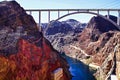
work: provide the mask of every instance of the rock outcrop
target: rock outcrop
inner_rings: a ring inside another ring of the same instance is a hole
[[[92,55],[97,55],[101,54],[101,55],[103,54],[102,58],[106,57],[104,56],[107,55],[113,51],[114,51],[114,48],[118,42],[119,37],[117,36],[116,38],[116,35],[120,35],[118,34],[120,33],[118,29],[108,21],[105,20],[100,17],[96,16],[98,17],[93,17],[90,21],[87,26],[80,35],[78,41],[79,39],[79,47],[81,47],[87,54]],[[114,16],[110,16],[110,18],[115,18]]]
[[[56,50],[55,51],[49,42],[49,41],[44,38],[43,35],[39,30],[32,16],[28,15],[22,7],[15,1],[2,1],[4,2],[0,2],[0,80],[50,80],[54,77],[51,75],[56,69],[61,68],[62,68],[63,72],[61,79],[64,80],[70,80],[70,74],[68,70],[68,66],[66,61],[60,56]]]
[[[68,44],[75,42],[73,41],[77,41],[77,39],[76,38],[79,33],[85,28],[86,24],[85,23],[81,23],[78,21],[73,19],[69,19],[65,21],[60,21],[62,22],[58,21],[54,22],[55,21],[51,21],[51,23],[48,28],[47,24],[43,24],[42,28],[43,26],[43,29],[44,33],[45,31],[45,36],[51,43],[56,50],[61,51],[62,51],[64,46]]]
[[[112,70],[116,68],[113,68],[113,64],[117,61],[115,60],[114,59],[114,55],[112,55],[116,52],[114,52],[116,45],[120,44],[120,33],[119,29],[108,21],[98,16],[94,17],[90,20],[90,21],[85,29],[81,32],[77,38],[78,42],[76,42],[68,46],[66,46],[64,51],[66,51],[66,53],[72,52],[74,48],[75,52],[74,50],[75,53],[66,54],[78,59],[80,58],[84,59],[89,57],[86,57],[89,55],[91,57],[89,58],[90,62],[88,63],[96,65],[100,67],[100,70],[96,71],[101,73],[97,74],[96,72],[97,76],[101,77],[102,80],[106,78],[109,74],[108,73]],[[117,18],[113,16],[110,16],[111,19],[116,22]],[[117,67],[117,69],[116,73],[117,72],[119,71]],[[118,56],[119,56],[119,54],[115,55]]]
[[[65,36],[61,33],[62,34],[58,34],[62,36],[59,39],[57,34],[53,35],[56,37],[52,37],[51,35],[48,35],[50,40],[50,38],[53,38],[55,40],[51,41],[52,45],[57,49],[58,46],[59,48],[59,50],[65,52],[67,55],[81,60],[86,59],[85,61],[87,64],[91,64],[95,66],[100,67],[100,69],[98,69],[95,75],[96,76],[98,77],[99,76],[101,80],[103,80],[109,76],[110,75],[109,73],[113,74],[112,73],[112,71],[118,75],[119,75],[119,71],[118,67],[116,68],[115,68],[113,67],[115,62],[117,63],[117,67],[119,65],[119,61],[114,60],[114,53],[116,45],[120,44],[120,32],[118,28],[108,21],[98,16],[94,17],[93,16],[87,25],[85,29],[83,29],[83,31],[78,33],[76,37],[72,32],[70,33],[68,34],[70,35]],[[117,17],[110,15],[109,18],[115,22],[117,22]],[[119,56],[119,54],[116,54],[116,56]],[[72,25],[71,22],[70,25]],[[55,41],[56,40],[58,41]],[[116,69],[116,72],[115,70]]]
[[[116,50],[116,71],[115,69],[116,73],[116,74],[118,78],[118,80],[120,80],[120,67],[119,69],[120,63],[120,46],[119,44]]]

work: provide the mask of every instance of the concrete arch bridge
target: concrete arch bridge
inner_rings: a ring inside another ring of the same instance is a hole
[[[81,14],[85,13],[83,14],[89,14],[96,15],[110,22],[114,25],[120,30],[120,9],[27,9],[26,12],[27,12],[34,17],[35,16],[31,13],[37,12],[39,14],[37,16],[39,25],[41,25],[41,21],[43,14],[41,13],[46,12],[47,12],[47,17],[49,25],[48,24],[48,28],[51,23],[50,21],[52,20],[50,19],[54,16],[51,16],[52,12],[57,12],[56,16],[57,14],[57,18],[53,21],[57,21],[63,18],[71,15],[79,14],[83,13]],[[109,15],[114,15],[112,14],[109,13],[113,12],[117,14],[117,15],[114,16],[117,16],[117,23],[116,23],[109,18]],[[102,16],[102,12],[106,12],[105,16],[106,15],[108,15],[106,18],[103,14]],[[60,13],[62,12],[66,12],[68,13],[64,13],[61,17]]]

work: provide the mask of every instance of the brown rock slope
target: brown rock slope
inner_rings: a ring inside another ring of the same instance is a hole
[[[115,69],[116,73],[116,74],[118,78],[118,80],[120,80],[120,66],[119,68],[120,64],[120,46],[119,44],[116,50],[116,71]]]
[[[118,56],[120,55],[119,52],[119,50],[117,54],[114,53],[117,51],[116,48],[117,45],[120,45],[120,33],[119,29],[112,24],[108,21],[98,16],[92,18],[91,19],[88,24],[86,28],[78,35],[77,40],[79,40],[70,44],[71,45],[64,46],[64,50],[67,55],[78,59],[82,59],[86,62],[85,63],[92,65],[97,68],[98,66],[100,67],[95,74],[96,78],[101,78],[101,80],[105,80],[104,79],[109,77],[111,75],[108,73],[116,73],[116,71],[118,76],[120,69],[118,69],[119,63],[119,58]],[[117,22],[117,18],[114,16],[108,16],[115,22]],[[114,65],[115,67],[117,63],[117,67],[115,69]],[[114,58],[117,56],[117,59]]]
[[[65,60],[59,55],[57,51],[55,51],[51,45],[43,36],[41,32],[39,32],[36,24],[32,17],[32,16],[26,14],[25,10],[16,2],[14,1],[9,1],[11,2],[3,1],[5,2],[0,2],[0,80],[50,80],[54,77],[51,75],[56,69],[61,68],[63,69],[63,73],[60,80],[70,80],[70,74],[69,76],[68,66]]]
[[[96,16],[98,17],[93,17],[90,21],[85,29],[83,30],[78,39],[79,39],[79,47],[81,47],[87,54],[92,55],[103,55],[102,59],[103,58],[105,57],[108,56],[109,53],[113,52],[116,45],[117,43],[118,45],[119,36],[118,36],[120,33],[118,29],[113,25],[109,22],[105,20],[100,17]],[[117,17],[112,16],[109,17],[112,18],[115,22],[116,18]]]

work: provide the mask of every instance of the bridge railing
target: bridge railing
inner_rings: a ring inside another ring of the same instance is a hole
[[[60,17],[61,16],[60,13],[63,12],[68,12],[63,14],[65,15],[68,14],[72,12],[81,12],[79,11],[83,12],[81,11],[88,12],[94,12],[98,14],[102,14],[102,12],[106,12],[108,13],[104,15],[108,15],[108,19],[110,14],[111,15],[112,15],[111,12],[115,12],[118,14],[116,16],[118,17],[117,22],[118,25],[120,25],[120,9],[26,9],[26,12],[33,16],[33,17],[35,16],[31,13],[36,12],[39,14],[37,16],[39,25],[41,25],[41,21],[42,23],[41,19],[43,15],[42,12],[47,12],[47,18],[48,22],[47,20],[48,23],[52,20],[50,19],[54,16],[51,16],[52,12],[56,12],[57,14],[55,15],[57,15],[56,19]]]

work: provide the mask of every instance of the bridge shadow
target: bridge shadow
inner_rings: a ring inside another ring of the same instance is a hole
[[[96,70],[92,70],[89,66],[78,60],[67,56],[63,53],[60,55],[68,62],[69,66],[69,70],[72,76],[72,79],[70,80],[96,80],[94,76],[93,75],[95,71]]]

